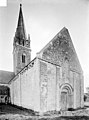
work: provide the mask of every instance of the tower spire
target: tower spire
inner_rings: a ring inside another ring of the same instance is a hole
[[[29,63],[31,59],[31,55],[30,42],[30,37],[28,37],[28,40],[26,37],[25,28],[23,16],[22,9],[22,4],[20,4],[20,7],[18,21],[16,31],[14,39],[13,48],[13,57],[14,63],[13,61],[14,65],[14,70],[15,74],[16,74]]]
[[[22,4],[20,4],[20,8],[18,21],[18,26],[16,27],[21,26],[23,25],[24,28],[24,23],[22,10]]]
[[[20,44],[24,43],[22,42],[26,40],[26,35],[24,22],[22,10],[22,4],[20,4],[19,16],[18,21],[16,32],[15,36],[18,40],[18,43]]]

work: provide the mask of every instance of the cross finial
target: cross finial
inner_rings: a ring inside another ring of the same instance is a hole
[[[20,2],[20,7],[22,7],[22,4]]]

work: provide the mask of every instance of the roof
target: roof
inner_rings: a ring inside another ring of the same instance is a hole
[[[26,39],[25,27],[24,22],[22,10],[22,5],[20,3],[20,8],[18,22],[16,32],[16,37],[20,39]]]
[[[36,61],[34,60],[38,58],[36,57],[31,61],[23,68],[15,75],[15,72],[14,75],[10,80],[9,82],[10,82],[17,76],[22,72],[20,71],[24,71],[24,69],[28,67],[30,64],[32,66],[33,61]]]
[[[7,84],[15,75],[15,73],[13,72],[0,70],[0,83],[5,84]]]

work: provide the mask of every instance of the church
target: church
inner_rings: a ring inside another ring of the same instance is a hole
[[[31,109],[40,113],[44,113],[48,111],[56,111],[67,110],[70,108],[76,109],[78,108],[82,108],[84,105],[83,96],[84,98],[84,89],[83,76],[83,72],[80,64],[74,47],[69,33],[68,29],[64,27],[60,32],[58,32],[52,40],[48,42],[48,44],[36,54],[36,57],[32,60],[31,61],[31,57],[30,35],[26,36],[24,21],[22,9],[22,4],[20,4],[20,7],[18,21],[16,30],[13,42],[13,65],[14,71],[12,72],[4,71],[0,71],[0,87],[3,86],[2,89],[5,85],[6,86],[10,89],[9,99],[10,103],[15,105],[25,107],[23,108]],[[0,92],[0,101],[2,98],[2,92]]]

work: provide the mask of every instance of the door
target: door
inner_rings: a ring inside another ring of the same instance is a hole
[[[67,110],[67,92],[61,92],[61,109],[63,110]]]

